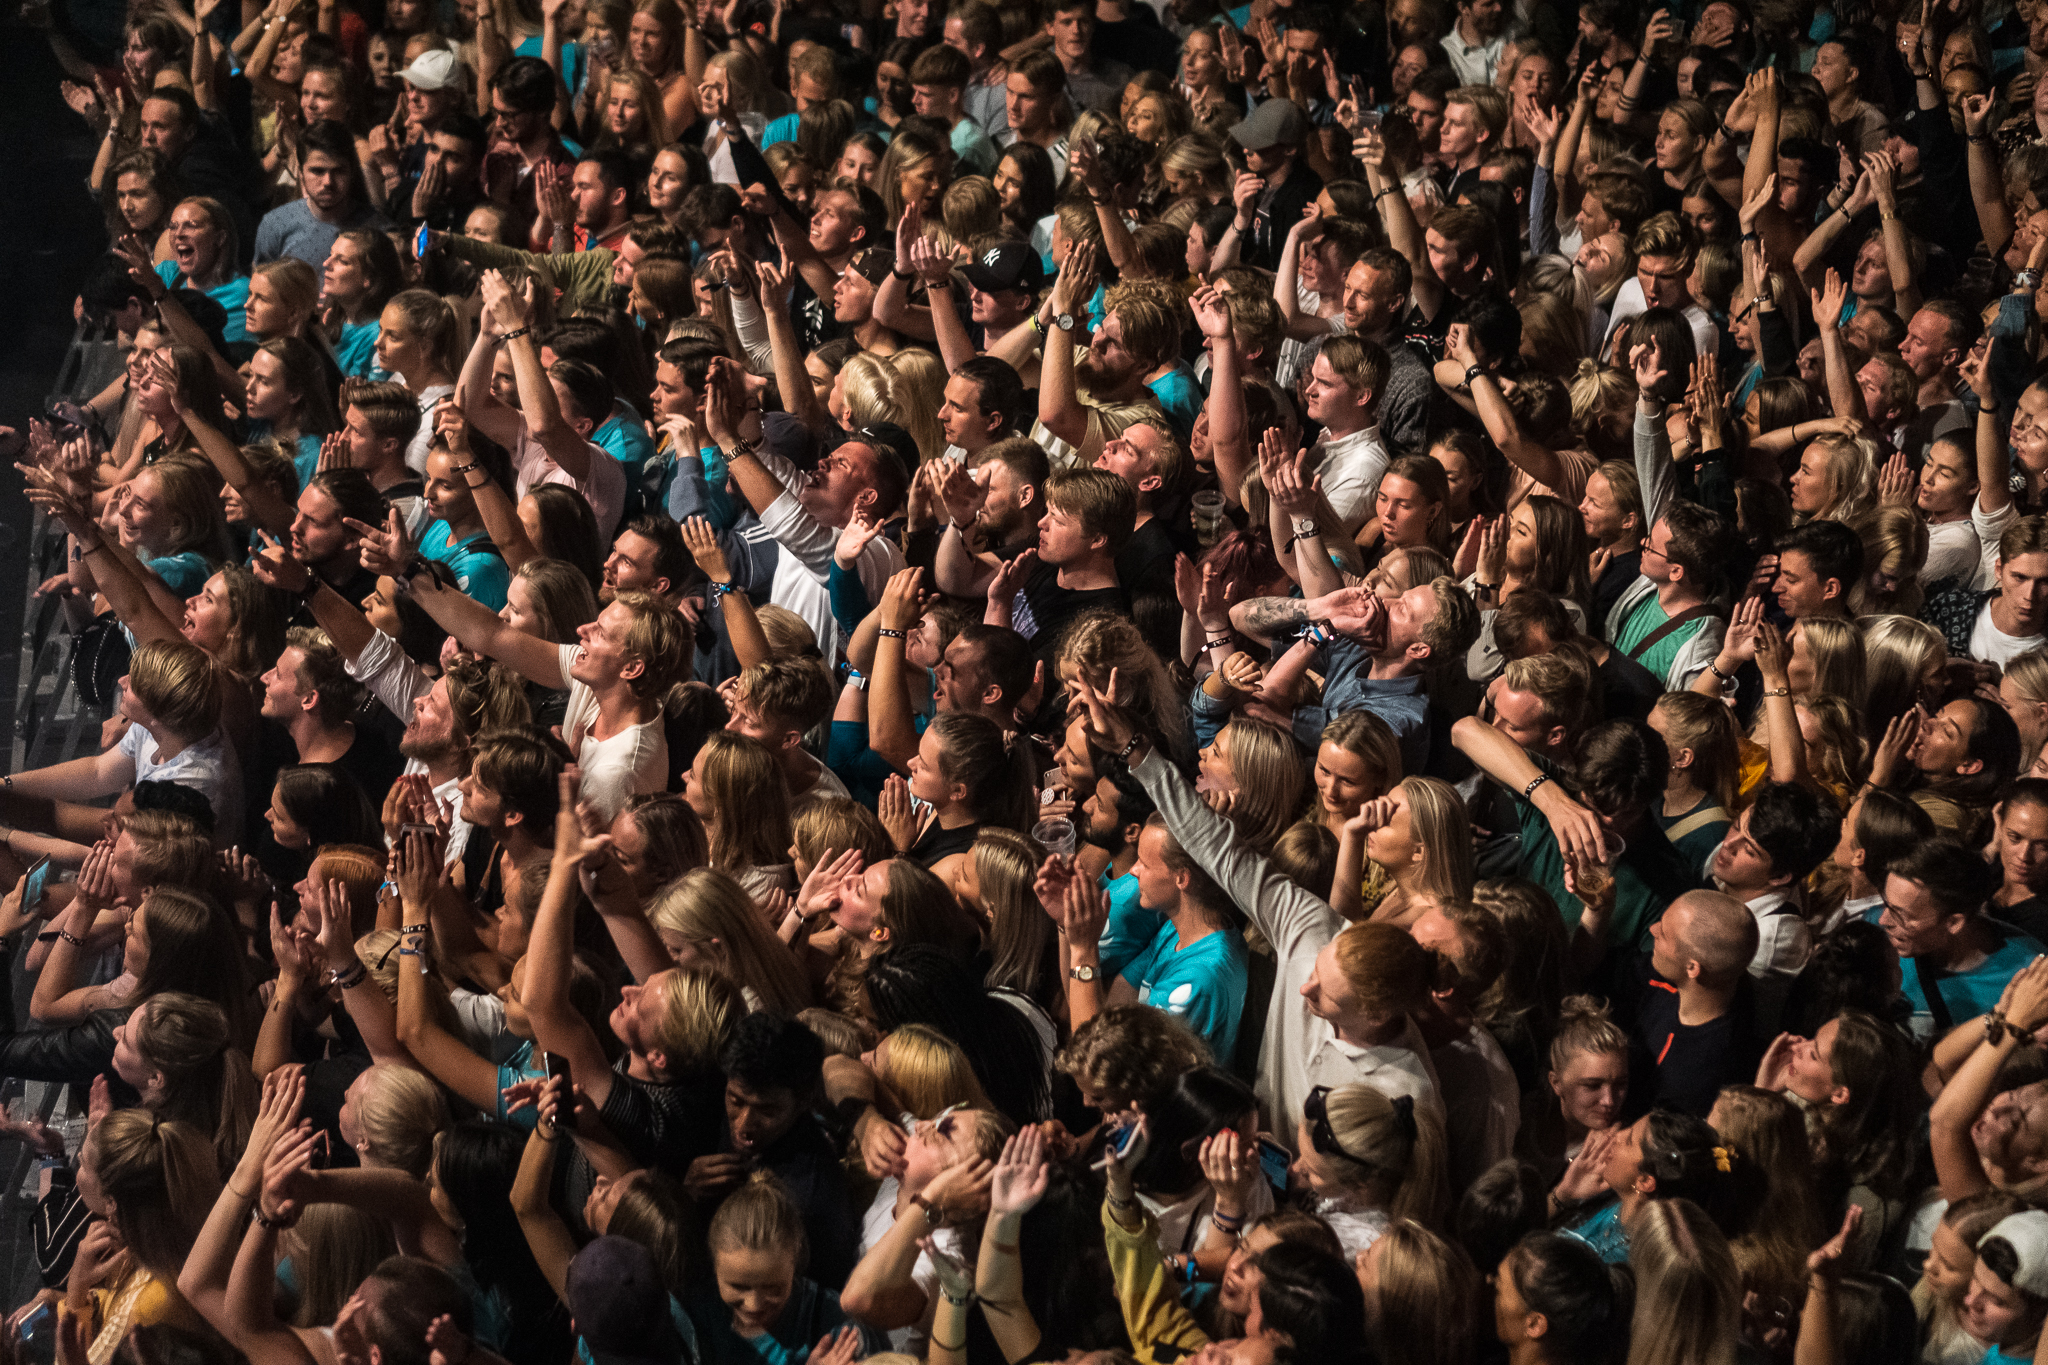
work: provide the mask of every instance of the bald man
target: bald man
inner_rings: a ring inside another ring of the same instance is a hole
[[[1655,1107],[1706,1117],[1722,1085],[1752,1080],[1761,1055],[1761,1041],[1754,1027],[1754,1006],[1747,969],[1758,947],[1758,923],[1743,902],[1722,892],[1701,890],[1681,895],[1650,928],[1651,953],[1638,959],[1618,993],[1617,1012],[1633,1038],[1629,1111],[1636,1115]]]

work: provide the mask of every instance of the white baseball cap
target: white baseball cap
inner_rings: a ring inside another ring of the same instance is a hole
[[[460,78],[460,67],[454,54],[446,49],[433,49],[423,53],[400,73],[403,80],[423,91],[438,91],[457,84]]]
[[[2037,1298],[2048,1298],[2048,1214],[2038,1210],[2030,1210],[2006,1217],[1994,1226],[1978,1243],[1979,1250],[1991,1239],[2002,1239],[2013,1248],[2018,1258],[2018,1264],[2011,1281],[2013,1287]]]

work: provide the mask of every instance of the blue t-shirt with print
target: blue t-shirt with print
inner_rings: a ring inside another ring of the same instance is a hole
[[[1140,904],[1138,882],[1134,872],[1111,879],[1106,870],[1097,880],[1097,886],[1108,895],[1109,910],[1104,930],[1098,944],[1100,968],[1105,980],[1122,975],[1126,966],[1141,952],[1149,948],[1166,921],[1162,915]]]
[[[1603,1262],[1612,1265],[1628,1264],[1629,1258],[1629,1241],[1620,1221],[1620,1201],[1616,1199],[1608,1203],[1579,1225],[1566,1229],[1566,1234],[1582,1240],[1598,1253]]]
[[[655,441],[635,415],[630,419],[615,407],[612,415],[592,432],[590,440],[608,453],[620,464],[630,471],[629,478],[635,477],[656,450]]]
[[[505,606],[511,573],[508,564],[483,532],[460,542],[452,542],[452,532],[446,520],[438,520],[429,525],[420,542],[420,553],[428,559],[446,564],[455,575],[458,587],[467,595],[495,612]]]
[[[377,365],[376,344],[381,332],[380,318],[372,318],[361,323],[343,325],[340,336],[333,348],[335,359],[344,376],[372,380],[383,380],[387,376]]]
[[[1169,921],[1120,974],[1138,990],[1138,1003],[1150,1005],[1174,1016],[1202,1037],[1214,1057],[1233,1057],[1238,1028],[1248,987],[1247,953],[1240,932],[1234,928],[1214,931],[1182,948],[1175,928]]]

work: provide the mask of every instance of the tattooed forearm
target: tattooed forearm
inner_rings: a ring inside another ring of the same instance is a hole
[[[1284,598],[1257,598],[1240,603],[1231,610],[1232,625],[1244,633],[1262,640],[1269,640],[1294,631],[1307,624],[1310,618],[1304,602],[1300,599]]]

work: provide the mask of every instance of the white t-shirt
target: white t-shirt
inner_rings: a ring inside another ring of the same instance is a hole
[[[417,400],[421,415],[419,427],[408,444],[405,454],[405,462],[410,469],[424,477],[427,459],[435,431],[435,414],[441,404],[452,397],[455,391],[455,385],[432,385],[421,391]]]
[[[629,726],[607,739],[598,739],[593,732],[598,720],[598,704],[592,689],[569,675],[581,647],[578,643],[559,645],[560,668],[571,685],[561,732],[572,753],[576,753],[582,773],[582,799],[590,801],[609,825],[632,795],[665,791],[668,777],[668,753],[660,713],[643,723]]]
[[[1312,464],[1321,477],[1325,495],[1349,536],[1374,515],[1374,503],[1379,483],[1391,461],[1376,424],[1332,440],[1327,433],[1318,440],[1311,453]]]
[[[1928,526],[1929,550],[1920,577],[1921,583],[1931,586],[1947,580],[1959,581],[1978,589],[1982,551],[1979,535],[1968,517],[1960,519]]]
[[[586,442],[590,458],[588,475],[583,481],[573,477],[548,455],[544,448],[523,425],[510,454],[516,475],[516,497],[524,497],[536,484],[555,483],[574,489],[583,495],[592,508],[602,540],[609,545],[622,519],[626,493],[626,478],[623,465],[602,448]]]
[[[1970,637],[1969,654],[1972,659],[2004,666],[2014,657],[2040,645],[2048,638],[2038,634],[2024,637],[2012,636],[1998,629],[1992,622],[1992,606],[1994,599],[1986,601],[1980,609]]]
[[[786,489],[760,516],[761,525],[776,539],[780,548],[772,581],[771,601],[790,609],[810,625],[827,663],[836,665],[842,654],[840,631],[831,610],[827,584],[840,531],[822,525],[800,502],[795,491],[803,485],[803,475],[787,460],[761,449],[754,456]],[[887,536],[876,536],[863,550],[855,569],[870,601],[880,602],[889,578],[905,566],[901,552]]]
[[[214,820],[213,842],[220,848],[240,842],[242,815],[242,786],[239,767],[224,731],[217,730],[202,741],[188,746],[167,760],[158,761],[159,745],[143,726],[131,723],[116,746],[133,764],[135,782],[156,781],[186,786],[205,796],[212,809]]]
[[[354,660],[344,660],[345,670],[403,723],[411,722],[416,699],[430,691],[434,683],[402,650],[393,638],[378,630]],[[431,793],[439,809],[449,817],[450,825],[445,861],[450,866],[461,861],[472,826],[462,815],[458,775],[432,788]],[[408,758],[403,772],[407,776],[426,774],[426,765],[417,758]]]

